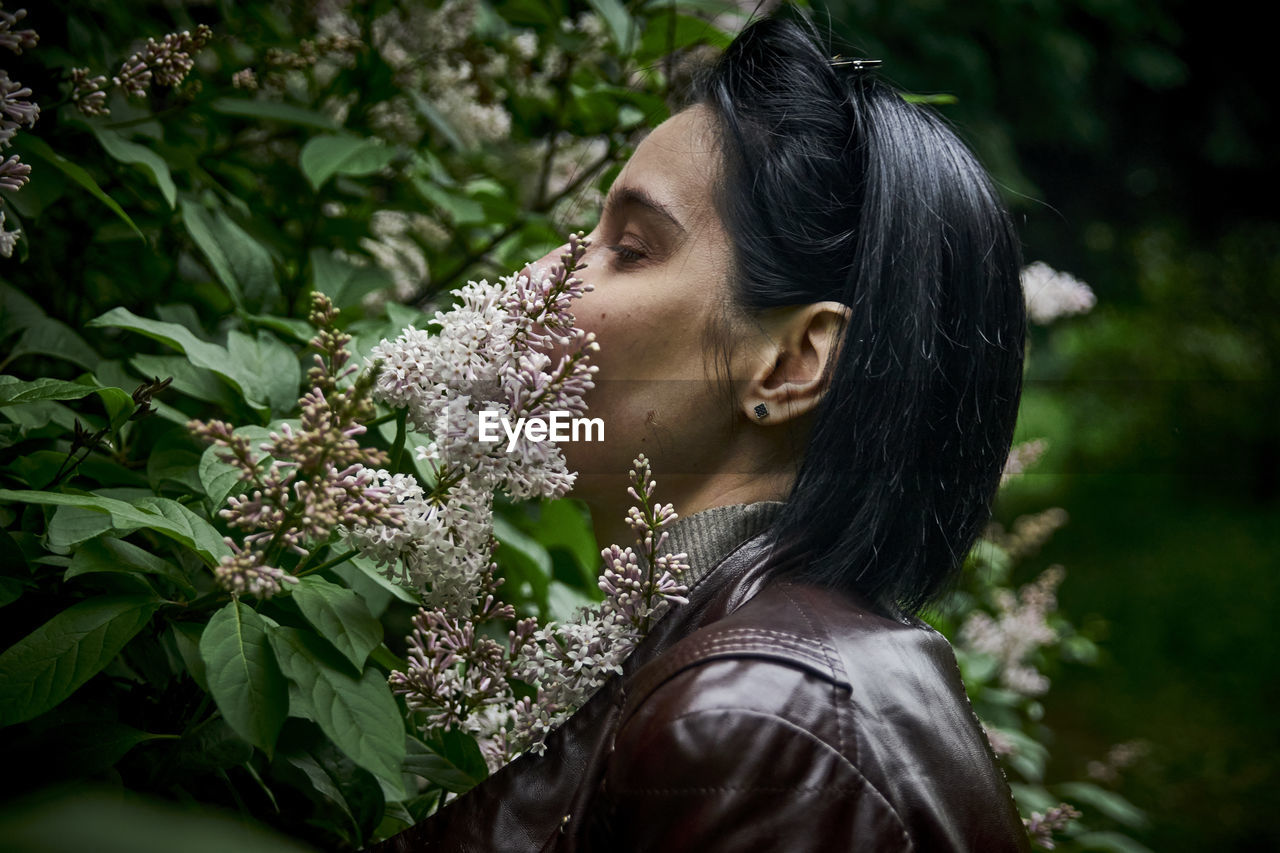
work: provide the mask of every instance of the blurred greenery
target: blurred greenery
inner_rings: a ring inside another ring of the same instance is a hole
[[[360,352],[421,316],[416,307],[469,279],[511,270],[592,221],[594,205],[643,129],[664,118],[668,91],[686,72],[671,50],[721,44],[742,18],[713,0],[530,0],[316,3],[54,0],[26,4],[40,45],[3,62],[43,108],[35,129],[19,131],[12,150],[34,169],[28,186],[0,194],[8,230],[23,229],[15,256],[0,263],[0,460],[0,601],[4,649],[86,618],[103,645],[37,704],[2,693],[0,748],[35,769],[0,786],[9,794],[76,779],[237,812],[327,847],[357,847],[416,820],[482,773],[446,760],[447,747],[408,738],[402,772],[374,776],[396,750],[372,756],[275,702],[260,719],[224,720],[209,693],[201,634],[225,609],[208,569],[221,543],[216,510],[230,488],[183,426],[189,417],[224,416],[258,438],[294,412],[309,291],[329,293]],[[1040,701],[1002,688],[992,660],[958,649],[976,708],[1019,748],[1008,764],[1024,811],[1068,799],[1087,813],[1063,850],[1249,850],[1280,846],[1269,807],[1277,779],[1277,653],[1265,634],[1280,588],[1274,527],[1280,480],[1275,367],[1280,348],[1280,221],[1272,211],[1274,114],[1262,71],[1265,31],[1207,5],[1149,0],[974,0],[832,0],[815,8],[857,52],[886,60],[884,75],[914,94],[955,96],[936,100],[993,170],[1021,226],[1027,256],[1084,278],[1099,296],[1094,312],[1033,331],[1020,439],[1047,438],[1045,459],[1007,488],[997,514],[1003,524],[1058,504],[1073,518],[1065,532],[1022,558],[990,539],[972,555],[970,583],[938,623],[954,637],[968,615],[996,611],[1001,595],[1065,564],[1056,639],[1035,657],[1055,686]],[[501,506],[499,561],[520,612],[557,617],[594,592],[594,545],[578,505]],[[144,40],[205,22],[215,31],[185,84],[137,100],[112,92],[109,117],[86,117],[68,101],[72,66],[110,76]],[[326,593],[353,603],[369,637],[386,636],[359,669],[370,684],[398,663],[415,601],[350,559],[325,568]],[[35,833],[76,821],[133,844],[110,800],[75,795],[0,817],[0,833]],[[302,636],[314,617],[288,597],[262,609]],[[174,379],[140,420],[130,390],[154,375]],[[141,836],[188,819],[160,807],[136,807]],[[346,637],[308,635],[316,662],[354,653]],[[106,441],[72,469],[77,419]],[[1144,742],[1133,764],[1097,774],[1114,744]],[[231,83],[243,68],[255,69],[257,90]],[[210,824],[209,832],[239,840],[239,824]],[[372,441],[388,447],[395,427],[385,422]],[[421,787],[412,799],[395,787],[407,779]],[[0,667],[26,665],[7,650]]]
[[[1232,8],[1177,0],[980,0],[959,5],[920,0],[828,0],[817,4],[846,42],[886,62],[883,74],[914,92],[950,92],[957,102],[943,108],[997,176],[1022,230],[1026,255],[1089,282],[1099,298],[1093,313],[1046,328],[1034,327],[1020,437],[1046,437],[1050,448],[1038,466],[1007,489],[997,514],[1005,522],[1052,502],[1070,511],[1071,525],[1017,571],[1022,579],[1055,562],[1067,567],[1060,606],[1083,631],[1100,637],[1101,667],[1057,670],[1045,720],[1056,736],[1050,775],[1075,775],[1117,743],[1145,740],[1150,750],[1111,784],[1149,814],[1149,827],[1130,833],[1155,850],[1176,851],[1276,849],[1280,844],[1273,808],[1280,767],[1274,712],[1280,667],[1269,629],[1280,597],[1280,542],[1276,535],[1280,493],[1280,416],[1276,371],[1280,350],[1280,217],[1275,213],[1277,120],[1269,66],[1270,36]]]

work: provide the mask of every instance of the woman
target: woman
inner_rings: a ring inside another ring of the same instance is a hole
[[[589,256],[594,291],[578,305],[578,324],[598,334],[602,383],[590,403],[606,425],[606,443],[568,448],[602,541],[625,541],[622,477],[637,450],[649,455],[664,496],[686,515],[672,530],[673,549],[690,553],[689,601],[663,617],[614,678],[548,740],[546,754],[523,756],[433,817],[388,842],[399,850],[624,851],[1017,850],[1028,845],[1009,792],[966,698],[950,647],[912,615],[946,585],[985,521],[1010,441],[1019,396],[1024,327],[1016,238],[986,175],[950,130],[854,64],[829,60],[807,27],[776,17],[748,26],[708,75],[694,103],[647,136],[612,187]]]

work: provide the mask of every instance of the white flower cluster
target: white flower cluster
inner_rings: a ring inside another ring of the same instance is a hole
[[[492,772],[524,751],[543,752],[546,737],[589,699],[611,675],[620,674],[625,660],[655,621],[674,603],[684,603],[687,589],[679,579],[688,567],[685,554],[661,553],[670,535],[662,529],[678,517],[670,504],[660,506],[651,500],[656,486],[643,455],[634,461],[632,494],[637,500],[627,517],[637,536],[640,552],[614,545],[601,552],[606,564],[599,585],[606,597],[599,605],[581,609],[571,621],[538,627],[535,619],[522,619],[510,633],[507,650],[477,629],[488,620],[514,618],[513,609],[496,601],[491,571],[482,572],[477,596],[472,597],[472,610],[463,617],[440,609],[422,610],[415,618],[406,671],[392,673],[390,682],[428,727],[455,727],[476,737]],[[510,682],[513,678],[535,687],[536,697],[516,700]]]
[[[1096,305],[1096,296],[1088,285],[1067,273],[1058,271],[1044,263],[1038,261],[1022,269],[1021,282],[1029,318],[1037,324],[1046,325],[1062,317],[1086,313]]]
[[[577,275],[588,242],[580,235],[573,235],[559,263],[541,274],[506,276],[496,284],[471,282],[459,291],[460,302],[448,312],[437,312],[431,323],[439,328],[435,334],[409,326],[395,341],[382,341],[370,354],[377,369],[374,395],[391,406],[405,410],[408,423],[432,439],[422,455],[435,469],[436,483],[430,490],[380,471],[378,477],[395,490],[407,527],[383,530],[375,526],[351,529],[352,542],[382,565],[392,565],[389,574],[417,585],[432,605],[459,608],[474,597],[481,574],[489,564],[492,492],[502,490],[516,499],[563,496],[575,482],[557,445],[529,440],[527,433],[514,443],[480,441],[479,412],[492,411],[510,419],[541,419],[558,410],[580,416],[586,409],[583,396],[594,384],[588,358],[598,347],[592,336],[574,328],[569,303],[590,289]],[[548,354],[554,345],[560,348],[557,359]]]
[[[501,84],[508,75],[507,56],[479,43],[472,35],[480,5],[475,0],[445,0],[437,9],[418,4],[386,13],[373,22],[374,42],[386,63],[394,69],[399,84],[408,91],[425,95],[466,146],[506,139],[511,133],[511,116],[502,102]],[[421,133],[420,112],[408,98],[400,97],[395,108],[378,114],[378,132],[411,142]]]
[[[1049,679],[1038,671],[1031,659],[1040,648],[1058,639],[1058,633],[1047,621],[1047,617],[1057,607],[1056,590],[1065,575],[1061,566],[1053,566],[1040,575],[1035,581],[1021,588],[1016,596],[1012,591],[1004,589],[996,590],[996,606],[998,613],[995,618],[980,610],[974,611],[966,620],[960,631],[960,642],[971,650],[994,657],[998,663],[1001,683],[1003,687],[1021,695],[1031,697],[1042,695],[1049,687]]]

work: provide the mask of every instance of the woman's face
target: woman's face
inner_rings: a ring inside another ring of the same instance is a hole
[[[625,473],[638,452],[649,456],[662,501],[674,500],[682,514],[691,511],[679,502],[693,488],[705,488],[706,475],[723,467],[734,410],[715,378],[714,357],[708,357],[705,331],[727,298],[731,258],[729,241],[713,203],[713,186],[719,172],[719,156],[708,111],[695,106],[672,117],[645,138],[613,184],[598,227],[593,231],[582,278],[595,288],[572,306],[579,327],[595,333],[601,349],[592,359],[599,367],[597,386],[588,396],[589,416],[604,421],[604,442],[562,444],[570,467],[580,473],[574,495],[606,510],[627,506]]]

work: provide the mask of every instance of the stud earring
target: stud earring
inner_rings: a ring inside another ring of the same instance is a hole
[[[759,403],[754,408],[754,413],[758,420],[764,420],[768,415],[768,411],[766,405],[763,403]]]

